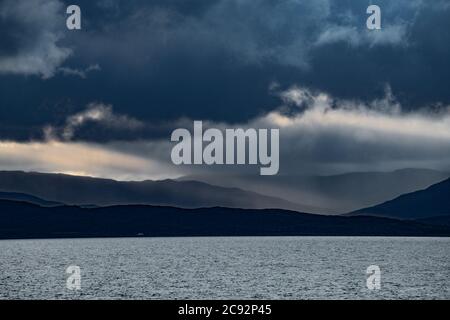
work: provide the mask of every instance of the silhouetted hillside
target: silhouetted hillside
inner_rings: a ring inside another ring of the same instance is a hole
[[[82,205],[95,205],[100,206],[137,204],[154,205],[164,205],[188,208],[210,207],[215,206],[259,209],[264,208],[277,208],[308,212],[307,207],[274,197],[266,196],[236,188],[227,188],[210,185],[202,182],[165,180],[160,181],[124,182],[113,180],[57,174],[29,173],[14,171],[0,171],[0,191],[22,193],[28,194],[48,200],[67,204]]]
[[[294,203],[299,202],[312,208],[306,212],[328,214],[344,213],[379,204],[404,194],[423,189],[450,177],[450,173],[424,169],[405,169],[389,172],[357,172],[326,176],[280,175],[269,176],[247,175],[196,175],[185,177],[178,180],[194,180],[224,187],[236,187],[266,195],[282,198]]]
[[[0,200],[9,200],[27,202],[38,205],[43,206],[54,206],[61,205],[61,203],[56,202],[52,201],[48,201],[34,196],[22,193],[12,192],[1,192],[0,190]]]
[[[450,215],[446,215],[444,216],[437,216],[428,218],[418,219],[415,221],[427,224],[435,225],[448,226],[450,227]]]
[[[409,193],[398,197],[390,201],[372,207],[359,210],[350,214],[351,215],[371,215],[397,218],[404,219],[414,219],[439,216],[450,215],[450,179],[446,180],[431,186],[424,190]]]
[[[183,209],[171,207],[139,206],[119,206],[96,208],[92,209],[66,206],[54,207],[40,207],[32,204],[0,200],[0,239],[17,238],[100,237],[163,236],[320,236],[450,236],[450,228],[446,227],[427,225],[415,222],[373,217],[357,217],[323,216],[289,211],[268,209],[264,210],[223,208],[195,209]]]

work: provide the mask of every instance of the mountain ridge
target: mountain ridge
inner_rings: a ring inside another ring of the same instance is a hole
[[[379,216],[403,219],[419,219],[450,215],[450,178],[424,189],[402,195],[396,198],[374,206],[355,211],[348,214],[352,216],[357,215],[368,215]]]
[[[301,200],[302,204],[320,209],[309,212],[325,214],[343,214],[376,205],[395,198],[403,194],[419,190],[425,188],[450,177],[450,173],[436,170],[407,168],[388,172],[355,172],[326,176],[290,175],[286,176],[281,174],[276,176],[263,177],[251,175],[193,175],[179,178],[178,180],[191,180],[202,181],[214,185],[225,187],[239,186],[244,189],[256,192],[260,194],[276,196],[292,202]]]
[[[132,237],[141,236],[158,237],[181,236],[446,236],[450,236],[450,227],[424,224],[412,221],[404,221],[386,218],[359,216],[354,217],[326,216],[276,209],[245,209],[216,207],[212,208],[191,209],[162,206],[128,205],[92,208],[84,208],[76,206],[41,207],[33,204],[14,201],[0,200],[0,239],[68,238],[101,237]]]
[[[110,179],[34,172],[12,171],[0,171],[0,191],[8,192],[23,193],[51,201],[68,204],[106,206],[121,204],[132,204],[165,205],[190,208],[218,206],[259,209],[268,208],[276,208],[300,211],[308,211],[308,207],[279,198],[260,194],[238,188],[228,188],[212,185],[199,181],[177,181],[168,179],[155,181],[151,180],[137,181],[118,181]]]
[[[46,200],[35,196],[23,193],[13,192],[8,192],[0,191],[0,200],[14,200],[22,202],[27,202],[38,205],[43,206],[55,206],[62,205],[62,203],[51,201]]]

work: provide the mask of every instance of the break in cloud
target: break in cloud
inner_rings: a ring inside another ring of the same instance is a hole
[[[441,108],[436,114],[429,111],[405,112],[387,87],[386,95],[368,104],[358,101],[336,99],[324,92],[315,92],[298,86],[294,86],[286,90],[274,92],[280,99],[281,105],[277,110],[237,126],[247,128],[280,128],[280,174],[329,174],[353,171],[392,170],[408,167],[450,170],[450,108]],[[256,174],[256,167],[240,166],[223,167],[219,166],[173,166],[170,161],[170,151],[172,146],[169,135],[164,139],[129,142],[118,141],[101,144],[52,140],[45,142],[19,143],[5,142],[0,143],[0,165],[3,170],[19,169],[53,172],[74,173],[119,179],[149,179],[172,178],[194,173],[243,172]],[[111,108],[88,108],[86,112],[69,117],[68,122],[69,131],[76,128],[83,129],[79,125],[88,120],[108,119],[109,123],[120,124],[124,128],[134,127],[134,121],[124,116],[113,115]],[[233,126],[225,123],[207,122],[204,127],[224,128]],[[176,124],[187,124],[186,119]]]
[[[180,176],[181,174],[166,164],[154,160],[150,157],[123,152],[107,146],[90,143],[82,143],[54,141],[22,143],[0,141],[0,166],[2,170],[17,170],[32,171],[48,173],[61,173],[77,175],[110,178],[121,180],[129,180],[162,179]]]

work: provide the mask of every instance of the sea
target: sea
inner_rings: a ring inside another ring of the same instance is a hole
[[[211,299],[450,299],[450,238],[372,237],[182,237],[176,238],[114,238],[92,239],[6,240],[0,240],[0,299]]]

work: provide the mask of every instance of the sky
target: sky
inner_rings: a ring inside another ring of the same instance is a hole
[[[254,174],[260,167],[175,166],[170,163],[170,134],[176,128],[192,126],[193,120],[202,120],[207,126],[221,128],[280,128],[280,174],[328,174],[358,171],[382,171],[415,167],[450,171],[450,2],[446,0],[378,0],[382,15],[382,30],[366,29],[366,8],[375,1],[351,0],[181,0],[120,1],[0,0],[0,170],[16,170],[71,173],[127,180],[172,178],[194,173],[212,173],[230,170]],[[79,4],[82,14],[82,30],[66,29],[66,7],[71,4]]]

